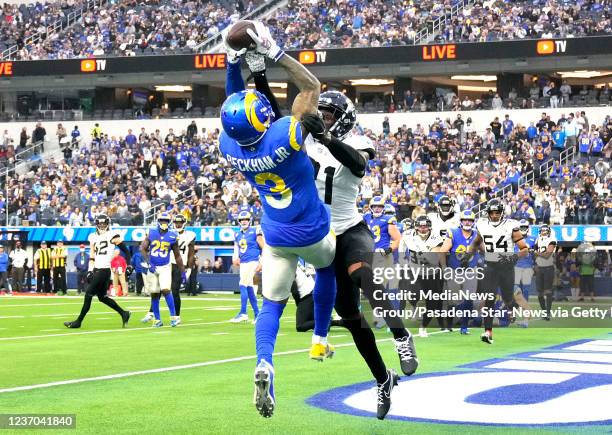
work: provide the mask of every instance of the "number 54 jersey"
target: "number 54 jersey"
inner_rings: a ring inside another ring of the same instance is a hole
[[[485,247],[485,261],[490,262],[497,262],[501,259],[499,254],[510,253],[514,253],[514,243],[512,239],[513,232],[519,230],[519,223],[512,219],[503,219],[499,224],[495,225],[487,218],[479,219],[476,223],[476,229],[481,236]]]
[[[240,171],[257,190],[261,198],[264,211],[261,223],[261,227],[267,244],[274,247],[301,247],[311,245],[321,240],[329,233],[330,225],[329,213],[319,198],[314,180],[313,167],[307,154],[302,150],[303,142],[300,123],[293,117],[283,117],[273,123],[259,142],[251,146],[241,146],[223,131],[220,136],[220,153],[234,167]]]
[[[331,224],[337,236],[361,222],[362,218],[357,209],[356,202],[362,178],[354,175],[349,169],[338,161],[325,146],[315,140],[309,135],[306,139],[305,144],[307,152],[313,164],[316,178],[316,184],[319,194],[319,198],[331,207]],[[363,150],[374,155],[374,147],[370,140],[364,136],[351,135],[343,142],[357,150]]]

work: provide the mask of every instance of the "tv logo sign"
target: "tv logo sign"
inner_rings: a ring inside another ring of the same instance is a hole
[[[612,413],[608,406],[603,406],[612,396],[612,340],[580,340],[540,351],[524,353],[501,359],[486,360],[460,367],[467,370],[425,374],[405,378],[393,392],[393,402],[387,418],[400,420],[450,424],[555,426],[564,425],[607,425],[612,423]],[[318,394],[307,400],[309,404],[331,411],[360,416],[374,416],[376,412],[376,388],[371,382],[334,389]],[[431,394],[437,391],[443,394]]]
[[[107,62],[106,59],[86,59],[81,61],[80,68],[81,72],[88,73],[101,71],[105,71]]]
[[[301,64],[305,65],[325,63],[326,61],[326,55],[327,55],[326,51],[307,50],[299,52],[298,59]]]
[[[567,40],[541,40],[537,42],[536,49],[537,55],[545,55],[565,53],[566,52],[567,44]]]

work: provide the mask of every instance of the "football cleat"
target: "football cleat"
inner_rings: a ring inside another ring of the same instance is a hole
[[[400,366],[403,373],[408,376],[412,375],[417,370],[419,362],[416,352],[413,340],[411,335],[393,340],[400,360]]]
[[[491,332],[487,331],[485,331],[485,332],[481,334],[481,341],[482,341],[488,344],[493,344],[493,338]]]
[[[176,325],[180,325],[182,322],[180,316],[176,316],[175,319],[175,321]]]
[[[255,389],[254,394],[254,403],[261,416],[268,418],[273,415],[275,405],[274,388],[274,367],[265,360],[261,360],[255,369],[254,376]]]
[[[148,312],[141,320],[142,323],[147,323],[152,321],[153,319],[154,321],[154,315],[152,312]]]
[[[237,315],[228,322],[232,323],[236,323],[247,322],[248,320],[248,315],[244,314],[239,314]]]
[[[460,334],[463,335],[470,335],[470,332],[468,328],[466,327],[462,327],[460,330]]]
[[[419,328],[419,337],[423,338],[427,338],[428,336],[427,330],[428,329],[420,327],[422,328]]]
[[[164,327],[163,326],[163,322],[160,320],[156,320],[153,324],[152,326],[156,328]]]
[[[387,372],[388,376],[385,382],[377,385],[377,417],[379,420],[383,420],[387,414],[390,408],[391,404],[391,394],[394,387],[398,385],[399,376],[397,374],[393,369],[388,369]]]
[[[70,322],[64,322],[64,325],[68,328],[73,329],[77,329],[81,327],[81,323],[76,321],[72,321]]]
[[[528,320],[524,320],[522,321],[516,322],[516,325],[521,328],[528,328]]]
[[[329,344],[315,343],[311,347],[309,354],[310,358],[322,362],[326,358],[332,358],[335,352],[335,347]]]
[[[123,311],[125,312],[121,315],[122,317],[122,327],[124,328],[126,327],[131,316],[131,312],[129,311]]]
[[[178,326],[177,320],[175,319],[171,319],[170,324],[171,327],[175,327]]]

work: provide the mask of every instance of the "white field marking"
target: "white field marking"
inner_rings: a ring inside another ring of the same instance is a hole
[[[82,295],[78,296],[12,296],[9,298],[14,300],[19,299],[37,300],[44,299],[67,300],[72,300],[83,299]],[[218,298],[196,297],[181,297],[181,300],[196,301],[235,301],[240,300],[239,294],[232,298]],[[120,300],[133,301],[144,301],[148,300],[148,297],[128,296],[130,297],[119,297],[114,299]],[[34,304],[22,305],[25,306],[54,305],[62,305],[65,303],[59,303],[57,304]],[[4,306],[18,306],[14,305],[8,304]],[[0,296],[1,298],[5,296]]]
[[[607,345],[595,345],[589,342],[581,344],[567,347],[563,348],[564,351],[579,351],[600,352],[612,352],[612,347]]]
[[[48,332],[59,331],[63,329],[55,328],[57,329],[48,329],[40,330],[40,332]]]
[[[605,364],[581,363],[561,362],[526,360],[506,360],[501,362],[487,365],[486,368],[501,369],[507,369],[529,371],[542,371],[549,372],[572,373],[597,374],[601,374],[612,375],[612,366]]]
[[[199,318],[195,319],[188,319],[191,321],[199,321],[204,320],[202,318]]]
[[[59,318],[63,318],[67,316],[74,316],[75,313],[56,313],[52,314],[39,314],[23,316],[0,316],[0,320],[4,319],[21,318],[37,318],[46,317]],[[182,307],[181,310],[199,310],[210,311],[231,310],[236,309],[235,305],[230,307],[208,307],[210,308],[202,307]],[[99,312],[91,312],[87,315],[99,315],[116,314],[116,311],[101,311]],[[142,307],[142,309],[128,309],[134,313],[140,312],[144,313],[148,312],[148,307]]]
[[[39,384],[6,388],[0,390],[0,394],[20,391],[24,391],[66,385],[97,381],[109,380],[129,377],[133,376],[151,374],[195,368],[251,360],[256,360],[256,355],[244,356],[219,360],[189,364],[160,368],[137,371],[85,378],[76,379]],[[275,353],[274,356],[282,356],[308,352],[311,349],[300,349]],[[336,348],[354,346],[354,342],[335,345]],[[379,342],[390,341],[391,339],[386,339],[376,340]]]
[[[151,333],[156,334],[166,334],[171,332],[169,331],[154,331]]]
[[[0,316],[0,319],[8,319],[19,318],[23,318],[26,316]]]
[[[329,338],[338,338],[345,337],[348,335],[344,334],[339,334],[337,335],[329,335]]]
[[[31,336],[7,337],[0,337],[0,341],[19,340],[33,339],[54,337],[73,336],[93,334],[106,333],[120,332],[141,331],[151,331],[151,326],[145,326],[143,327],[129,328],[123,329],[99,330],[78,332],[58,334],[39,335]],[[226,324],[228,321],[219,321],[217,322],[209,322],[193,323],[181,324],[181,328],[195,326],[207,325]],[[26,326],[21,326],[19,327],[23,328]]]
[[[593,362],[612,364],[612,353],[592,353],[570,352],[547,352],[545,353],[540,353],[529,356],[532,358],[556,359],[572,361]]]
[[[89,382],[108,380],[123,378],[134,376],[174,371],[186,369],[202,367],[249,360],[256,360],[256,355],[244,356],[220,360],[204,362],[175,366],[122,373],[109,375],[52,382],[48,383],[14,387],[0,389],[0,394],[20,391],[24,391],[59,386]],[[308,352],[311,349],[300,349],[275,353],[274,356],[282,356]],[[334,348],[352,347],[355,343],[348,343],[336,344]],[[376,339],[377,343],[392,341],[392,338]],[[441,333],[443,331],[436,331],[429,334],[430,336]]]
[[[214,333],[210,334],[212,335],[229,335],[229,333],[227,332],[216,332]]]

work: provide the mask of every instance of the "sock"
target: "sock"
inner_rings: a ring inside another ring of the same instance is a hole
[[[542,310],[545,310],[546,308],[546,304],[544,296],[538,296],[538,298],[539,304]]]
[[[77,319],[76,320],[77,323],[81,323],[83,321],[91,306],[92,296],[88,294],[85,294],[83,305],[80,313]]]
[[[472,310],[473,308],[473,301],[469,300],[466,300],[457,305],[456,309],[462,311],[467,310]],[[472,316],[462,316],[460,326],[462,328],[468,328],[468,324],[471,317]]]
[[[246,290],[250,304],[253,310],[255,319],[258,315],[259,311],[258,303],[256,295],[252,286],[248,286],[247,285]],[[245,304],[245,313],[246,311],[246,302]]]
[[[156,295],[152,295],[151,303],[152,309],[152,311],[156,320],[161,320],[160,311],[160,295],[158,294],[154,294]]]
[[[545,295],[546,303],[547,316],[550,317],[551,317],[551,312],[553,300],[553,295],[550,293],[549,293]]]
[[[116,301],[106,295],[105,295],[101,298],[99,298],[100,301],[114,310],[121,315],[123,315],[125,311],[118,305]]]
[[[336,284],[334,263],[329,266],[322,268],[316,270],[315,284],[313,292],[314,306],[314,315],[315,323],[314,334],[319,337],[326,338],[328,331],[336,296]]]
[[[164,298],[168,307],[170,314],[172,317],[176,316],[176,312],[175,308],[174,299],[172,293],[169,292],[164,294]]]
[[[530,283],[522,286],[522,292],[525,299],[527,302],[529,299],[529,295],[531,287]]]
[[[272,301],[264,299],[258,317],[255,329],[256,350],[257,356],[257,364],[264,358],[268,363],[272,364],[272,357],[279,328],[280,319],[286,304]]]
[[[365,320],[362,315],[360,319],[343,320],[344,326],[350,331],[357,349],[368,366],[372,374],[379,384],[385,382],[387,378],[387,372],[386,367],[377,347],[374,334]]]
[[[248,296],[247,291],[247,287],[243,285],[239,285],[240,293],[240,298],[241,306],[240,310],[239,315],[245,314],[246,316],[247,312],[247,302]]]
[[[180,315],[181,303],[180,292],[180,288],[172,292],[172,294],[174,302],[176,316],[179,317]]]

